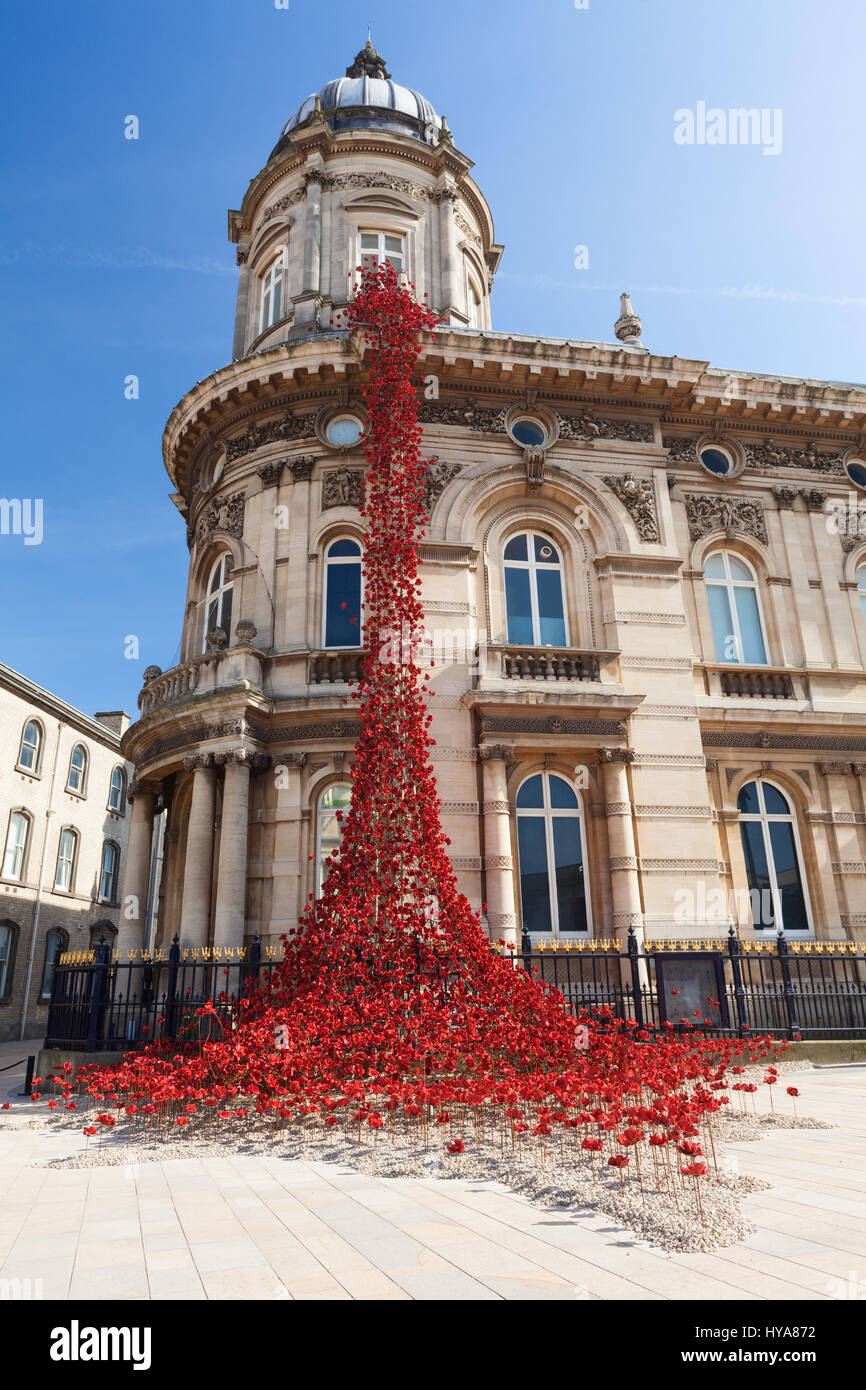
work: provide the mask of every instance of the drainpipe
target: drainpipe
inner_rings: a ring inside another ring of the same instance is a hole
[[[45,814],[45,824],[40,856],[31,940],[21,1017],[20,1040],[25,1039],[27,1012],[36,950],[38,927],[43,891],[43,877],[49,830],[54,808],[56,776],[62,733],[65,726],[63,721],[58,720],[57,732],[51,776],[48,805]]]

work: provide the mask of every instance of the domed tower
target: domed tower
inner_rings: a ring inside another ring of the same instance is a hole
[[[167,672],[150,665],[124,749],[136,767],[121,944],[131,950],[145,944],[154,817],[165,815],[157,947],[178,933],[185,947],[235,949],[256,932],[272,944],[295,926],[337,833],[336,809],[348,796],[349,766],[359,727],[347,695],[363,649],[361,504],[364,484],[364,342],[344,328],[339,313],[354,293],[359,263],[387,259],[441,315],[444,332],[474,339],[490,326],[489,291],[501,254],[486,201],[471,176],[472,162],[456,149],[446,122],[420,93],[394,82],[369,40],[346,71],[301,103],[227,223],[239,268],[232,362],[193,387],[170,414],[162,446],[176,505],[186,521],[190,563],[179,665]],[[439,457],[431,466],[428,489],[431,508],[459,466]],[[475,769],[466,766],[468,795]],[[460,611],[472,608],[467,589]]]
[[[455,149],[446,121],[420,93],[394,82],[370,40],[341,77],[305,99],[286,123],[265,168],[252,180],[239,211],[229,212],[229,237],[238,247],[239,278],[233,355],[236,360],[268,347],[336,327],[338,310],[351,297],[357,266],[370,257],[388,258],[450,325],[490,328],[489,293],[502,248],[495,244],[490,209],[470,175],[473,163]]]

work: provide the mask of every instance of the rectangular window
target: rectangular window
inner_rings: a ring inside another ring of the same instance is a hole
[[[100,883],[100,899],[105,902],[112,902],[114,898],[117,852],[113,844],[105,844],[103,852],[103,858]]]
[[[559,933],[585,932],[587,928],[586,895],[581,847],[580,822],[574,817],[554,817],[552,823],[554,851]]]
[[[6,992],[8,969],[12,938],[12,933],[10,927],[0,927],[0,997],[4,996]]]
[[[270,268],[261,281],[261,291],[259,332],[263,332],[267,328],[278,322],[281,316],[281,306],[283,269],[282,256]]]
[[[539,613],[539,628],[541,645],[550,646],[564,646],[566,642],[566,633],[563,609],[562,586],[559,570],[538,568],[536,572]]]
[[[506,607],[508,618],[508,642],[523,645],[533,645],[533,625],[530,586],[530,577],[528,569],[520,569],[506,566],[504,570],[506,594]]]
[[[550,933],[552,929],[545,823],[543,817],[518,817],[518,839],[522,916],[524,930],[530,933]]]
[[[711,584],[706,586],[712,624],[716,658],[717,662],[736,663],[741,660],[737,645],[727,589],[721,585]]]
[[[746,664],[765,664],[766,657],[760,619],[757,596],[752,587],[736,587],[734,591],[742,650],[742,661]]]
[[[375,266],[382,263],[389,263],[399,275],[405,268],[404,237],[382,232],[362,231],[360,235],[360,259],[362,267]]]

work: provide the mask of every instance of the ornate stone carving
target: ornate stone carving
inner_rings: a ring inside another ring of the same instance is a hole
[[[230,438],[224,438],[219,441],[223,446],[227,463],[251,453],[266,444],[313,438],[315,434],[315,413],[295,417],[294,411],[287,410],[282,417],[266,421],[261,424],[250,421],[244,434]]]
[[[544,479],[546,460],[546,451],[542,449],[525,448],[523,454],[526,476],[526,487],[529,494],[537,493],[541,488]]]
[[[419,422],[423,424],[442,424],[460,426],[471,429],[476,432],[499,434],[505,434],[505,421],[507,413],[506,408],[496,409],[480,407],[471,399],[465,402],[420,402],[418,412]]]
[[[513,751],[513,747],[506,745],[484,745],[479,748],[479,755],[482,761],[495,760],[507,761]]]
[[[556,734],[619,737],[626,735],[627,730],[625,721],[600,719],[564,719],[557,717],[537,717],[485,716],[482,721],[482,734]]]
[[[286,460],[280,460],[264,464],[257,468],[256,473],[262,481],[265,487],[278,486]]]
[[[155,665],[150,665],[145,670],[143,674],[143,682],[146,686],[148,684],[160,676],[162,673],[162,669]]]
[[[134,778],[131,782],[127,790],[127,799],[131,804],[138,795],[150,795],[155,797],[159,795],[161,788],[161,782],[153,780]]]
[[[308,756],[305,751],[289,751],[274,755],[274,759],[275,765],[283,765],[287,767],[301,768],[305,765]]]
[[[425,508],[429,516],[438,498],[448,483],[461,471],[462,465],[455,463],[442,461],[435,455],[430,458],[427,468],[425,478]]]
[[[361,507],[364,499],[364,472],[358,469],[340,468],[327,471],[322,478],[322,499],[321,504],[323,510],[338,506],[346,506]]]
[[[246,645],[251,645],[257,634],[257,628],[249,619],[241,619],[238,623],[235,629],[235,634],[241,644]]]
[[[292,474],[294,482],[309,482],[316,461],[316,457],[312,455],[305,455],[286,460],[286,466]]]
[[[833,454],[819,452],[814,440],[804,447],[777,445],[772,439],[768,439],[761,445],[744,444],[747,465],[762,471],[772,471],[779,468],[790,468],[808,470],[824,474],[839,475],[844,474],[843,453]]]
[[[851,764],[846,762],[823,762],[819,765],[821,773],[826,777],[833,776],[847,776],[851,771]]]
[[[662,438],[662,445],[669,450],[669,463],[692,463],[697,461],[696,444],[696,439],[679,436],[671,436]]]
[[[631,420],[623,417],[607,418],[596,417],[592,412],[585,411],[580,417],[565,417],[557,414],[561,439],[577,442],[585,442],[597,439],[615,439],[633,442],[652,443],[654,438],[652,422]]]
[[[455,214],[455,223],[459,230],[463,232],[464,236],[479,246],[483,245],[482,239],[476,228],[472,226],[464,216],[458,210]]]
[[[194,771],[200,768],[207,768],[214,765],[214,755],[208,752],[204,752],[184,757],[183,762],[183,766],[186,771]]]
[[[598,753],[600,762],[606,764],[617,762],[628,764],[634,763],[635,755],[634,750],[627,748],[616,748],[600,747]]]
[[[218,766],[225,766],[231,764],[248,764],[251,757],[250,751],[243,747],[239,747],[233,749],[216,751],[213,755],[214,764]]]
[[[216,499],[205,507],[199,515],[194,527],[188,529],[188,543],[197,545],[207,542],[215,531],[221,531],[239,537],[243,534],[245,502],[245,493],[239,492],[230,496]]]
[[[656,511],[654,487],[651,480],[637,480],[632,473],[624,477],[614,476],[604,476],[603,481],[610,488],[625,507],[635,524],[638,534],[642,540],[649,542],[659,542],[660,535]]]
[[[228,644],[228,635],[222,627],[215,627],[208,630],[206,637],[206,645],[209,651],[213,652],[223,650]]]
[[[807,490],[802,490],[801,494],[809,511],[821,513],[824,509],[827,494],[823,491],[819,489],[809,489]]]
[[[685,494],[685,504],[691,540],[696,540],[715,529],[734,530],[753,536],[764,544],[768,543],[763,508],[760,503],[747,498],[730,496],[726,494]]]
[[[780,510],[792,510],[794,502],[798,495],[798,490],[788,487],[775,487],[771,490]]]

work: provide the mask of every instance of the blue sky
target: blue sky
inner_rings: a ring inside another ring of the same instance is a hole
[[[427,6],[394,0],[290,0],[286,11],[269,0],[95,0],[16,5],[6,2],[0,21],[2,57],[2,381],[5,394],[1,496],[44,499],[43,543],[0,535],[0,579],[7,600],[0,659],[87,711],[125,706],[133,715],[145,665],[170,666],[177,657],[188,557],[182,520],[171,503],[159,445],[164,422],[180,395],[230,357],[235,271],[225,220],[302,98],[342,72],[365,40],[367,21],[395,79],[420,89],[448,119],[458,147],[473,159],[506,250],[492,303],[497,329],[610,341],[621,289],[630,290],[651,350],[708,360],[725,368],[863,382],[866,378],[862,68],[866,7],[847,0],[724,0],[593,0],[582,10],[571,0],[441,0]],[[674,112],[709,107],[781,110],[781,151],[767,156],[759,145],[676,144]],[[140,377],[140,399],[124,400],[126,375]],[[124,117],[140,120],[140,140],[123,139]],[[125,659],[125,638],[139,638],[140,660]],[[578,244],[589,249],[588,269],[573,266]]]

